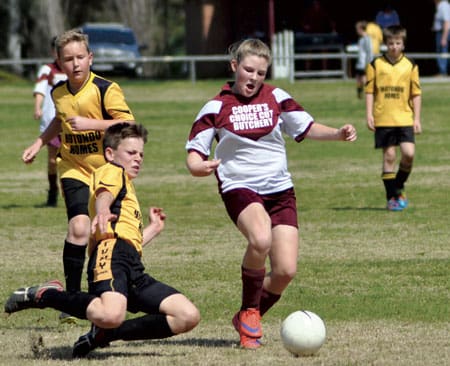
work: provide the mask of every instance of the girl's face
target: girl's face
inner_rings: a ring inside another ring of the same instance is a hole
[[[231,67],[235,75],[235,82],[232,89],[235,94],[239,94],[246,97],[252,97],[259,91],[266,77],[269,66],[267,60],[263,57],[252,55],[246,55],[239,64],[234,58],[231,62]]]
[[[391,37],[387,40],[386,44],[387,48],[387,53],[390,58],[397,59],[400,57],[404,49],[404,45],[403,38],[401,37]]]

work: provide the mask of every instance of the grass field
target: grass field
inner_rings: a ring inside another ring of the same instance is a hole
[[[0,318],[0,365],[267,365],[450,365],[450,265],[448,220],[450,159],[449,141],[450,83],[423,83],[423,134],[418,136],[415,166],[406,187],[411,207],[399,214],[385,211],[384,189],[380,178],[381,152],[373,150],[373,136],[365,127],[364,103],[356,98],[353,81],[298,81],[294,84],[277,83],[287,90],[319,121],[336,127],[348,122],[358,127],[359,139],[354,143],[306,141],[300,144],[287,140],[290,170],[297,190],[301,236],[298,274],[280,301],[263,319],[264,347],[256,352],[239,350],[237,335],[229,322],[240,303],[240,268],[245,242],[226,215],[213,177],[192,178],[185,167],[184,145],[193,120],[203,103],[217,92],[224,81],[186,82],[132,82],[123,80],[121,84],[138,121],[146,125],[150,132],[143,171],[135,182],[142,208],[157,205],[164,207],[168,216],[166,229],[144,253],[144,262],[149,273],[183,291],[200,309],[203,321],[191,333],[161,341],[113,343],[111,347],[94,351],[86,360],[71,360],[72,343],[90,327],[86,320],[74,325],[60,325],[54,310],[30,310]],[[38,123],[32,120],[32,85],[26,82],[0,83],[0,160],[1,164],[0,191],[0,297],[4,302],[12,290],[20,286],[36,284],[52,278],[62,279],[62,248],[67,226],[63,202],[56,208],[40,207],[46,198],[46,151],[42,151],[33,165],[25,166],[20,159],[22,151],[38,135]],[[328,339],[316,357],[294,358],[283,349],[279,336],[279,324],[290,313],[299,309],[313,310],[325,320]]]

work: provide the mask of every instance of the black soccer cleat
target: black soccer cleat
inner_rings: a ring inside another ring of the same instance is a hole
[[[89,352],[99,347],[103,348],[109,346],[109,342],[105,341],[105,331],[102,329],[92,324],[90,331],[84,335],[80,336],[78,340],[74,344],[72,354],[72,358],[82,358],[86,356]]]
[[[59,291],[63,291],[63,286],[59,280],[53,280],[43,284],[31,287],[20,288],[13,292],[10,296],[5,304],[4,311],[9,314],[26,309],[33,308],[42,308],[43,306],[39,304],[39,302],[44,292],[50,289],[53,289]]]

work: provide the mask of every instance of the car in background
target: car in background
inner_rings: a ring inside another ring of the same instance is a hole
[[[144,72],[143,65],[138,59],[142,57],[141,50],[145,49],[145,46],[140,46],[132,29],[122,24],[116,23],[85,23],[79,28],[82,32],[88,35],[90,49],[94,55],[94,61],[92,67],[93,72],[105,72],[130,74],[134,76],[142,76]]]

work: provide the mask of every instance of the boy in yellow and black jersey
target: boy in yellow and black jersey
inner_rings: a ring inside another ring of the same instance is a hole
[[[92,175],[90,190],[91,239],[89,245],[88,281],[89,285],[89,292],[66,292],[58,280],[50,281],[41,285],[21,288],[12,293],[5,304],[5,312],[9,314],[31,308],[53,308],[92,322],[91,330],[76,341],[73,350],[73,357],[78,358],[84,357],[95,348],[108,346],[110,342],[118,340],[138,340],[166,338],[192,330],[200,322],[200,314],[196,306],[184,295],[174,288],[152,277],[144,271],[144,266],[141,259],[143,247],[151,242],[163,230],[166,217],[162,209],[158,207],[149,207],[149,224],[144,227],[141,211],[132,180],[138,176],[144,160],[144,145],[147,139],[147,131],[141,124],[119,123],[107,128],[103,142],[105,158],[108,162],[96,170]],[[126,319],[127,311],[134,313],[143,312],[142,316]]]
[[[114,123],[126,121],[134,122],[134,117],[127,104],[123,93],[119,85],[96,75],[89,70],[94,57],[89,48],[87,35],[76,30],[70,30],[57,37],[56,43],[57,56],[62,69],[67,76],[67,80],[56,85],[52,91],[52,96],[56,111],[55,117],[47,128],[30,147],[23,152],[22,160],[27,164],[32,162],[42,147],[53,138],[60,135],[62,140],[58,155],[58,170],[67,211],[68,229],[64,244],[63,263],[67,290],[75,292],[81,290],[81,281],[85,258],[86,246],[89,239],[90,222],[88,212],[89,186],[91,173],[105,163],[102,144],[105,129]],[[74,320],[61,314],[61,321]]]
[[[370,130],[375,132],[375,148],[383,149],[383,158],[382,179],[385,187],[387,203],[387,209],[393,211],[401,211],[408,206],[408,201],[404,192],[404,186],[411,172],[415,153],[415,135],[422,132],[420,116],[421,112],[421,92],[418,65],[403,54],[406,38],[406,30],[401,26],[389,26],[384,31],[384,41],[387,47],[387,52],[383,55],[376,58],[368,65],[366,70],[367,82],[365,87],[366,99],[366,113],[367,125]],[[395,172],[397,146],[400,148],[401,157],[397,172]]]

